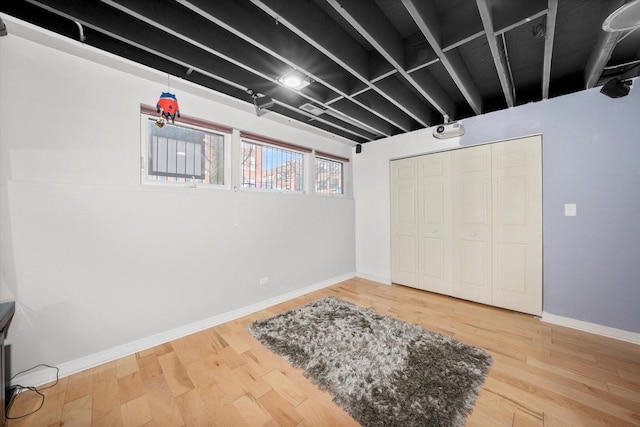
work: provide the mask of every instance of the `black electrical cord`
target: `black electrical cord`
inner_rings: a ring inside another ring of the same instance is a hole
[[[38,389],[37,387],[29,386],[24,386],[17,384],[9,387],[8,390],[14,391],[7,406],[7,410],[5,415],[6,419],[20,419],[28,416],[40,410],[44,404],[45,397],[41,390],[45,390],[53,387],[58,384],[59,376],[59,368],[45,364],[40,364],[33,367],[17,373],[9,380],[11,381],[19,375],[23,374],[39,367],[45,367],[57,370],[56,371],[56,378],[54,383],[46,387]],[[27,390],[35,393],[41,397],[40,405],[34,410],[28,413],[17,416],[9,416],[9,412],[14,401],[17,395]]]

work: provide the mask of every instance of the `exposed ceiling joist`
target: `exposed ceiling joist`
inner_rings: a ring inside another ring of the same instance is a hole
[[[273,17],[280,25],[284,25],[331,60],[339,65],[366,86],[350,95],[355,96],[369,90],[374,91],[422,125],[432,122],[433,118],[430,112],[415,94],[408,91],[399,91],[383,85],[378,85],[370,78],[371,74],[369,53],[360,45],[348,37],[346,31],[326,15],[323,10],[311,2],[290,2],[279,0],[251,0],[253,4],[260,8]],[[413,126],[409,123],[403,123],[399,125],[405,131]],[[310,23],[308,19],[309,16],[317,17]]]
[[[432,11],[427,8],[427,4],[423,1],[417,0],[403,0],[403,3],[438,57],[462,94],[476,114],[482,114],[482,99],[474,83],[464,62],[456,50],[452,50],[445,53],[440,45],[441,41],[441,31],[439,21],[437,17]]]
[[[603,20],[631,3],[627,0],[370,0],[215,0],[109,0],[80,2],[76,0],[15,0],[0,2],[1,23],[6,14],[82,43],[147,66],[253,105],[251,93],[268,96],[274,101],[260,111],[260,117],[282,116],[326,132],[348,144],[362,143],[415,130],[441,122],[443,116],[454,120],[595,87],[613,78],[626,79],[640,76],[640,30],[609,33],[602,31]],[[295,70],[311,84],[296,90],[286,87],[281,77]]]
[[[487,2],[487,0],[476,0],[480,16],[485,30],[486,36],[491,52],[493,60],[504,96],[509,108],[515,106],[515,93],[514,84],[508,70],[508,66],[504,52],[504,48],[502,44],[496,36],[492,14]]]
[[[426,78],[420,82],[405,70],[405,58],[404,41],[380,9],[374,4],[369,4],[366,8],[362,8],[362,4],[357,0],[326,0],[330,5],[363,37],[372,45],[377,52],[395,68],[400,75],[438,111],[443,115],[454,115],[455,108],[435,80]]]
[[[553,49],[555,33],[558,4],[558,0],[549,0],[546,22],[546,28],[543,66],[542,99],[549,99],[549,87],[551,79],[551,70],[553,54]]]
[[[175,0],[180,4],[269,55],[287,64],[289,68],[283,69],[272,78],[276,79],[292,69],[298,70],[343,97],[382,120],[371,120],[367,125],[377,130],[378,134],[384,136],[389,136],[398,133],[392,127],[396,127],[406,131],[406,125],[385,115],[350,96],[350,92],[355,85],[355,79],[331,61],[327,61],[322,54],[302,40],[288,33],[277,30],[278,22],[254,9],[252,13],[248,13],[242,7],[240,2],[233,0],[219,0],[214,4],[208,1],[196,0]],[[324,99],[313,99],[318,103],[329,108]],[[295,52],[295,60],[293,60],[292,52]],[[385,120],[387,124],[380,123]]]

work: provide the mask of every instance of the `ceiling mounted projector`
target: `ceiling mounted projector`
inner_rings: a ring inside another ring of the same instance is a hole
[[[440,139],[445,139],[449,138],[458,137],[464,134],[464,129],[462,125],[456,122],[452,123],[448,123],[437,126],[433,131],[433,137]]]

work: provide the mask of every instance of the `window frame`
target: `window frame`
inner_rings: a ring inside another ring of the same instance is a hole
[[[313,185],[314,195],[322,197],[337,197],[350,198],[350,188],[347,184],[351,182],[346,179],[350,172],[350,159],[319,151],[314,151],[313,170]],[[341,187],[342,191],[341,193],[323,192],[318,192],[316,188],[317,181],[316,164],[316,159],[320,159],[341,163],[341,181],[342,179]]]
[[[278,194],[302,194],[312,196],[347,198],[352,198],[352,176],[351,159],[320,151],[308,147],[286,142],[217,123],[182,114],[177,122],[173,125],[222,136],[224,153],[223,166],[223,184],[213,184],[193,182],[171,182],[159,180],[148,179],[147,167],[148,167],[150,145],[149,121],[155,121],[160,118],[155,108],[144,104],[140,104],[140,185],[167,188],[196,188],[219,189],[238,191],[254,191]],[[300,190],[289,190],[248,187],[243,187],[243,145],[245,140],[251,143],[294,152],[302,155],[301,172],[303,183]],[[336,193],[316,192],[316,158],[341,162],[342,193]]]
[[[231,128],[227,127],[203,120],[191,117],[184,118],[184,116],[177,122],[167,124],[194,130],[222,136],[223,138],[223,184],[215,184],[193,181],[178,182],[162,181],[149,179],[148,169],[149,165],[150,143],[149,123],[158,119],[159,117],[151,107],[141,105],[140,118],[140,184],[146,186],[152,186],[170,188],[194,188],[217,189],[231,189]]]
[[[281,194],[309,194],[309,177],[310,157],[311,149],[246,132],[240,131],[240,139],[239,157],[236,162],[238,166],[238,184],[237,188],[243,191],[250,191]],[[243,155],[245,141],[252,144],[269,147],[280,150],[293,152],[302,156],[301,162],[302,172],[301,174],[303,182],[300,190],[288,190],[251,186],[247,186],[243,185],[244,165]]]

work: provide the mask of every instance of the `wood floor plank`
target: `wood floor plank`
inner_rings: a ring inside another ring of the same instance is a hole
[[[69,378],[65,393],[65,403],[73,401],[81,397],[84,397],[91,394],[92,390],[93,380],[93,374],[90,370],[86,370],[88,371],[81,372]]]
[[[121,405],[123,424],[126,427],[135,427],[142,426],[153,421],[146,394],[133,400],[128,401]]]
[[[345,411],[334,404],[329,393],[320,389],[282,358],[267,349],[246,330],[250,323],[331,295],[483,348],[493,356],[494,362],[467,422],[467,426],[623,427],[640,425],[640,345],[617,340],[542,322],[535,317],[405,287],[383,285],[363,279],[354,278],[194,334],[156,346],[62,379],[52,388],[43,390],[46,398],[42,409],[25,419],[8,421],[8,427],[26,427],[84,425],[117,427],[150,425],[185,426],[354,426],[358,425]],[[17,397],[9,415],[36,409],[40,401],[26,392]]]
[[[105,380],[101,377],[101,381],[94,381],[92,388],[92,414],[91,419],[93,424],[102,423],[116,425],[118,420],[122,423],[119,393],[118,380],[115,378]]]
[[[162,369],[155,354],[149,354],[145,356],[139,356],[137,359],[138,366],[142,381],[145,381],[159,375],[162,375]]]
[[[247,393],[235,401],[233,403],[247,423],[252,426],[264,426],[271,422],[273,418],[269,412],[259,403],[255,397]]]
[[[247,394],[236,400],[233,404],[238,410],[247,423],[252,426],[263,426],[268,424],[273,421],[273,418],[269,412],[258,401],[255,397],[249,394]]]
[[[91,424],[92,416],[92,397],[90,393],[64,404],[61,422],[61,425],[72,427],[84,427]]]
[[[139,372],[135,372],[119,378],[118,379],[118,394],[121,405],[129,401],[134,400],[145,394],[145,392],[141,376]]]
[[[287,377],[284,373],[278,370],[272,370],[263,377],[267,383],[288,401],[292,406],[297,406],[309,397],[304,393],[293,383]]]
[[[304,418],[296,409],[296,408],[284,399],[279,393],[272,389],[258,398],[260,403],[271,415],[278,425],[283,426],[295,426],[302,422]]]
[[[194,386],[184,366],[181,362],[176,354],[172,352],[173,353],[167,353],[159,357],[158,361],[167,380],[172,391],[174,398],[188,391],[192,390]]]
[[[245,364],[233,369],[233,373],[238,381],[246,392],[257,398],[259,398],[273,389],[260,375],[259,375],[250,367],[246,364]]]
[[[181,415],[168,383],[163,375],[156,375],[144,381],[144,390],[154,423],[164,426],[174,426],[179,427],[184,425],[184,421]]]
[[[127,376],[138,371],[137,356],[133,354],[116,360],[116,374],[118,378],[122,377]]]
[[[223,392],[220,386],[216,385],[205,388],[197,388],[198,392],[211,414],[217,425],[222,426],[247,427],[252,427],[242,416],[239,410],[227,397]]]
[[[216,421],[204,402],[195,389],[192,389],[176,397],[176,402],[186,426],[202,426],[204,427],[216,426]]]
[[[245,364],[246,364],[246,360],[231,347],[230,346],[217,351],[218,355],[221,359],[230,369],[234,369]]]

